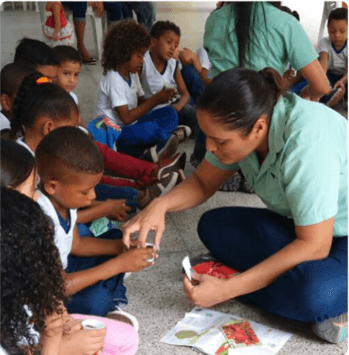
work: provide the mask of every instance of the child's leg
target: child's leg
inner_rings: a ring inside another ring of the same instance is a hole
[[[131,325],[121,322],[113,320],[108,318],[85,315],[77,314],[72,314],[71,316],[76,319],[95,319],[100,321],[106,325],[106,329],[105,346],[101,354],[104,355],[134,355],[136,352],[138,347],[139,341],[138,333],[136,331]]]
[[[172,133],[178,126],[178,116],[176,110],[169,106],[167,106],[162,108],[154,110],[141,117],[136,124],[124,126],[117,142],[118,150],[127,153],[138,156],[143,153],[144,150],[156,145],[160,150]]]
[[[70,297],[67,303],[67,308],[70,313],[92,314],[93,315],[103,316],[114,309],[119,303],[127,304],[126,289],[123,283],[124,274],[119,274],[107,280],[98,282],[98,283],[84,289]],[[70,255],[68,258],[68,264],[67,273],[75,272],[91,268],[97,266],[110,259],[112,256],[84,257],[75,257]],[[122,239],[122,232],[116,228],[103,234],[97,238],[106,239]]]
[[[103,156],[105,168],[121,176],[135,180],[140,183],[144,185],[150,182],[154,182],[151,176],[156,166],[154,163],[149,162],[139,159],[130,156],[122,153],[113,151],[107,146],[95,141],[95,143]],[[127,186],[134,187],[129,185],[121,185],[123,186]]]
[[[192,132],[195,128],[197,124],[197,115],[196,117],[197,111],[197,106],[194,106],[190,104],[186,104],[182,109],[182,110],[178,112],[178,121],[179,125],[185,125],[189,126],[192,130]]]
[[[95,188],[96,195],[98,200],[103,201],[107,199],[126,199],[126,205],[131,207],[131,213],[135,211],[139,201],[139,190],[133,188],[127,187],[119,187],[108,185],[102,184],[98,184]]]
[[[191,98],[190,104],[192,105],[196,104],[197,100],[203,91],[204,91],[205,87],[198,73],[194,68],[194,67],[190,65],[187,65],[182,67],[181,73]]]

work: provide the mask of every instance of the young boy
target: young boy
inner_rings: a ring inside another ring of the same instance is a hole
[[[126,290],[123,284],[124,273],[139,271],[152,264],[146,260],[152,258],[154,251],[146,248],[135,248],[125,251],[121,240],[122,236],[121,231],[115,229],[108,232],[107,239],[79,236],[76,225],[77,214],[76,209],[89,206],[96,197],[94,189],[103,174],[103,159],[94,143],[86,134],[76,127],[60,127],[49,133],[40,143],[36,151],[36,160],[38,172],[41,179],[41,191],[38,202],[46,214],[52,219],[55,230],[55,242],[59,252],[63,268],[66,272],[65,278],[66,294],[72,297],[67,306],[69,312],[74,313],[93,314],[103,316],[114,310],[118,305],[127,303]]]
[[[0,124],[1,136],[5,137],[10,128],[10,122],[12,119],[12,111],[14,100],[16,96],[20,86],[24,78],[31,73],[35,72],[35,68],[29,64],[21,63],[12,63],[5,65],[1,71],[1,103]]]
[[[53,47],[53,51],[56,55],[59,63],[57,76],[56,83],[70,93],[70,94],[78,106],[78,97],[73,91],[77,85],[79,81],[79,77],[81,70],[82,60],[78,51],[74,47],[63,45]]]
[[[344,96],[347,91],[348,74],[347,59],[348,61],[347,48],[348,26],[348,10],[345,8],[337,8],[330,13],[327,24],[329,36],[321,39],[318,45],[319,60],[321,65],[326,73],[332,87],[337,90],[333,91],[327,105],[333,106],[339,102]]]
[[[173,57],[180,41],[180,28],[173,23],[168,21],[158,21],[153,26],[150,33],[151,37],[151,45],[150,50],[144,55],[144,62],[140,72],[140,79],[146,98],[150,97],[161,90],[164,86],[176,88],[179,94],[171,105],[177,111],[180,124],[187,124],[194,129],[196,122],[196,112],[191,106],[187,105],[190,99],[190,97],[179,68],[178,63]],[[180,125],[177,129],[176,132],[180,142],[188,138],[192,130],[187,126]],[[156,108],[162,107],[169,104],[156,105]]]
[[[50,79],[55,82],[57,76],[58,66],[58,61],[56,56],[52,49],[47,45],[45,43],[38,40],[27,38],[23,38],[19,43],[15,51],[14,62],[24,62],[34,66],[36,70]]]

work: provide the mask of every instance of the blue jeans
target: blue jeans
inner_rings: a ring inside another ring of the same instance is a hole
[[[67,302],[67,308],[69,313],[89,314],[99,316],[104,316],[109,312],[115,309],[115,306],[119,305],[120,303],[127,304],[126,289],[123,284],[124,274],[122,273],[108,279],[104,281],[100,281],[94,285],[86,288],[71,296]],[[76,257],[69,255],[68,260],[68,266],[66,270],[67,273],[71,273],[95,267],[109,260],[112,256],[84,257]],[[105,233],[100,236],[101,239],[109,239],[116,240],[122,238],[122,231],[114,229]]]
[[[190,65],[187,65],[182,67],[181,73],[191,98],[190,105],[195,105],[196,104],[199,97],[204,90],[205,86],[200,77],[198,73],[194,68],[194,67]]]
[[[132,9],[136,14],[138,23],[142,24],[150,31],[152,26],[155,21],[156,13],[156,2],[136,1],[134,2],[122,2],[122,8],[123,18],[133,18]]]
[[[269,312],[290,319],[302,322],[320,322],[328,318],[347,312],[348,265],[348,242],[347,237],[334,237],[329,256],[322,260],[304,262],[282,275],[270,285],[258,291],[239,297],[242,301],[253,303]],[[213,209],[207,212],[201,217],[198,227],[198,233],[201,240],[214,256],[226,264],[242,272],[254,266],[277,252],[295,239],[295,226],[294,221],[266,209],[231,207]]]
[[[147,113],[143,116],[134,124],[123,126],[121,133],[117,141],[117,147],[118,151],[137,156],[141,155],[144,151],[146,149],[156,145],[158,149],[162,148],[172,133],[178,127],[178,116],[176,110],[172,107],[166,106]]]
[[[139,190],[129,187],[121,187],[109,185],[102,184],[98,184],[95,188],[96,198],[97,200],[102,201],[109,199],[126,199],[126,205],[131,207],[131,213],[135,211],[138,204],[139,196]]]

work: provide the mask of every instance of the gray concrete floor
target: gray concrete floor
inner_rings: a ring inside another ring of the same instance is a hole
[[[167,216],[166,230],[162,240],[160,257],[154,266],[133,275],[125,281],[128,290],[129,304],[126,310],[138,318],[140,325],[140,345],[137,354],[142,355],[155,355],[174,354],[178,355],[195,354],[196,350],[185,347],[174,347],[160,343],[160,339],[193,307],[188,303],[182,290],[182,282],[181,261],[186,254],[192,256],[207,251],[199,239],[196,232],[196,226],[202,213],[213,208],[223,206],[244,206],[265,207],[257,195],[249,195],[241,193],[229,193],[217,192],[214,196],[202,205],[189,211],[174,213]],[[259,308],[245,305],[235,300],[214,307],[215,310],[249,318],[254,321],[295,334],[284,346],[278,354],[283,355],[316,355],[320,354],[329,355],[347,354],[347,342],[339,345],[331,345],[315,337],[311,332],[310,325],[288,320],[267,313]],[[19,39],[25,36],[42,40],[38,13],[31,11],[24,12],[19,10],[11,11],[5,10],[1,14],[1,67],[13,60],[14,50]],[[83,119],[87,124],[93,117],[93,110],[98,84],[102,76],[102,70],[100,64],[93,66],[83,66],[79,85],[75,91],[79,98],[79,106]],[[88,20],[86,32],[86,44],[91,54],[95,54],[91,25]],[[189,157],[193,147],[193,141],[189,140],[181,145],[180,149],[187,152]],[[173,18],[171,13],[159,13],[158,18],[175,21],[180,25],[179,20]],[[185,17],[186,21],[191,22],[191,16],[197,21],[198,14],[188,12]],[[186,175],[192,174],[193,169],[188,161],[186,169]],[[202,13],[201,19],[207,18],[207,13]],[[197,38],[201,37],[202,33],[196,33]],[[343,109],[339,107],[340,112],[346,115]],[[197,48],[201,45],[198,40]]]

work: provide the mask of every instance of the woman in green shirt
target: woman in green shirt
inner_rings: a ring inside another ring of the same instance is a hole
[[[198,123],[207,137],[207,154],[201,165],[189,178],[168,193],[157,199],[124,226],[124,243],[129,246],[131,233],[139,231],[139,242],[144,245],[148,231],[153,228],[156,232],[154,244],[159,245],[164,228],[166,213],[193,208],[210,198],[222,183],[240,168],[245,176],[266,205],[267,209],[228,207],[205,212],[199,223],[198,230],[200,239],[216,258],[242,273],[225,281],[206,275],[193,275],[199,284],[194,286],[185,277],[184,288],[189,300],[198,306],[208,307],[235,297],[254,303],[272,313],[294,320],[314,323],[314,330],[321,337],[331,342],[340,342],[347,338],[347,193],[348,186],[347,167],[347,121],[339,114],[321,104],[304,100],[291,93],[282,97],[283,79],[276,70],[267,68],[257,72],[248,69],[236,68],[217,75],[205,91],[198,104]]]

